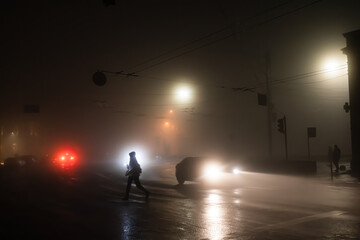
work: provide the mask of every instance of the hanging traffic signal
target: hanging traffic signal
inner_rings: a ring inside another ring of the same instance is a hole
[[[107,80],[105,74],[103,72],[99,71],[98,71],[94,73],[93,76],[93,81],[97,86],[101,86],[105,85]]]
[[[284,122],[284,118],[280,118],[282,119],[277,120],[278,131],[282,133],[285,133]]]
[[[264,94],[262,94],[258,93],[258,105],[265,106],[267,106],[267,96]]]

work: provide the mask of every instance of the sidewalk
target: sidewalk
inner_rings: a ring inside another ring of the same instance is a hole
[[[351,184],[358,185],[360,188],[360,178],[356,177],[351,174],[350,163],[351,162],[340,162],[340,165],[344,165],[346,167],[346,171],[340,171],[339,173],[335,173],[334,166],[333,169],[334,172],[332,180],[331,178],[330,163],[326,161],[318,161],[317,164],[317,169],[316,178],[320,179],[322,181],[328,181],[334,184]]]

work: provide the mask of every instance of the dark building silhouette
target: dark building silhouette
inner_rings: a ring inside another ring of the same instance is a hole
[[[352,146],[352,154],[351,169],[355,172],[360,173],[360,114],[360,30],[353,31],[343,34],[346,39],[346,48],[343,49],[343,53],[347,55],[348,63],[348,71],[349,89],[350,111],[351,136]]]

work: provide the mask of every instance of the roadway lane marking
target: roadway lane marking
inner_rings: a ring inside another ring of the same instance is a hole
[[[331,211],[329,212],[321,213],[309,216],[299,218],[291,220],[285,222],[275,223],[277,224],[272,224],[265,226],[254,228],[253,231],[262,231],[279,228],[284,228],[295,225],[320,219],[324,218],[337,217],[347,212],[343,211]]]

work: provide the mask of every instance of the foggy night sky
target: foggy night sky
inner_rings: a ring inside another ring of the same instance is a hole
[[[22,125],[22,121],[31,120],[50,141],[57,139],[73,141],[93,151],[112,151],[123,144],[139,141],[152,147],[154,152],[164,150],[163,141],[167,142],[170,153],[181,155],[213,154],[248,155],[267,155],[267,107],[257,105],[257,93],[266,93],[266,54],[270,56],[269,72],[275,117],[287,116],[289,155],[307,155],[307,127],[317,127],[317,137],[310,140],[313,153],[326,155],[328,146],[337,143],[345,154],[350,153],[350,125],[349,114],[344,112],[343,106],[348,100],[348,86],[345,66],[347,57],[340,50],[345,47],[345,39],[342,34],[360,28],[360,0],[343,0],[242,1],[116,1],[116,5],[105,6],[100,0],[81,1],[3,1],[1,9],[1,26],[2,30],[0,108],[2,126]],[[194,100],[187,105],[174,101],[174,87],[179,83],[188,83],[194,91]],[[108,81],[102,88],[92,82],[92,76],[97,70],[135,72],[140,77],[129,77],[105,73]],[[277,131],[276,120],[272,125],[274,155],[283,156],[283,136]],[[323,62],[330,58],[336,59],[339,69],[328,74],[323,71]],[[41,113],[29,116],[23,113],[21,108],[27,104],[39,104]],[[170,121],[176,127],[169,133],[163,127],[164,121]],[[167,52],[168,54],[142,65],[136,65]],[[254,88],[253,91],[235,91],[234,88]],[[174,117],[167,116],[169,109],[174,109]]]

